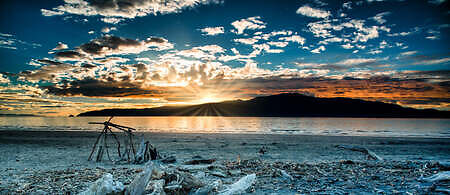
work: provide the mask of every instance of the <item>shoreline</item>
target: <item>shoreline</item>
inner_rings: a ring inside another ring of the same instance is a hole
[[[219,177],[225,183],[230,184],[246,174],[257,173],[258,180],[253,188],[255,192],[265,194],[275,192],[291,194],[299,193],[339,193],[342,185],[347,186],[343,192],[362,193],[360,192],[375,193],[380,187],[376,185],[388,186],[392,179],[396,179],[395,187],[380,188],[388,193],[399,191],[423,192],[416,187],[420,175],[429,176],[436,173],[433,167],[437,161],[450,162],[450,138],[416,138],[349,136],[298,135],[276,134],[201,134],[136,132],[134,141],[137,146],[143,136],[165,157],[174,156],[176,161],[172,166],[178,166],[199,156],[205,159],[216,159],[215,165],[243,172],[236,175],[230,175],[225,178]],[[100,131],[0,131],[0,165],[0,194],[9,193],[46,193],[80,192],[105,173],[110,173],[126,185],[143,169],[143,165],[113,163],[104,157],[102,162],[87,161],[88,155]],[[383,158],[383,162],[367,160],[367,156],[359,152],[340,149],[339,145],[361,146],[369,149]],[[297,179],[287,182],[278,176],[278,169],[282,169]],[[373,189],[364,188],[354,189],[355,176],[358,181],[364,180],[366,185],[374,186]],[[115,145],[111,143],[109,151],[113,159],[117,157]],[[313,181],[328,182],[328,189],[322,189],[322,184]],[[331,180],[328,171],[340,174]],[[354,170],[368,170],[352,176]],[[375,173],[377,183],[371,183]],[[237,167],[236,162],[246,163]],[[210,179],[218,178],[207,174]],[[311,188],[318,191],[309,191]],[[404,186],[405,181],[409,186]]]

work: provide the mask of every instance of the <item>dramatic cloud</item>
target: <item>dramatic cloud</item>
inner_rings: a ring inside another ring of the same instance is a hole
[[[199,30],[204,33],[206,34],[204,35],[208,35],[212,36],[220,34],[223,34],[224,32],[224,27],[207,27]]]
[[[101,16],[103,22],[115,24],[125,19],[131,19],[137,17],[141,17],[151,15],[177,13],[184,9],[212,3],[216,3],[219,1],[213,0],[167,0],[163,1],[145,0],[134,0],[124,1],[106,0],[96,1],[74,0],[65,0],[64,4],[51,9],[52,10],[41,9],[42,15],[47,16],[51,16],[69,14],[87,16]]]
[[[266,23],[260,20],[262,18],[259,16],[254,16],[256,17],[251,17],[244,19],[238,20],[231,23],[231,25],[238,31],[233,31],[237,34],[241,34],[247,29],[251,30],[260,29],[266,28]]]
[[[326,18],[332,15],[331,14],[329,11],[325,11],[320,9],[310,7],[307,5],[305,5],[297,9],[296,13],[299,14],[310,17],[319,18]]]
[[[154,37],[148,38],[142,41],[125,38],[107,35],[93,40],[78,47],[79,53],[89,55],[95,57],[101,57],[110,55],[125,54],[135,54],[140,53],[144,51],[151,50],[165,50],[173,48],[173,45],[163,38]]]
[[[81,59],[85,57],[84,55],[76,51],[63,51],[55,53],[54,58],[63,61],[76,61]]]

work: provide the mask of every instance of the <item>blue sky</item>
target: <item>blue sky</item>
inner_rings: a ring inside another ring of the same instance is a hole
[[[415,1],[385,0],[339,1],[230,1],[224,0],[168,1],[164,4],[147,1],[99,1],[68,0],[64,1],[1,1],[0,12],[0,78],[2,113],[28,113],[42,115],[74,114],[88,110],[115,107],[149,107],[173,104],[198,103],[240,98],[245,99],[257,96],[288,92],[297,92],[323,97],[346,97],[388,102],[418,108],[449,109],[449,19],[448,0]]]

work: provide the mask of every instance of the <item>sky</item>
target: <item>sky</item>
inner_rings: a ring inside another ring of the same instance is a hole
[[[168,105],[194,104],[239,99],[248,99],[259,96],[283,93],[300,93],[317,97],[344,97],[392,103],[407,107],[450,110],[450,75],[449,4],[447,0],[425,0],[421,1],[393,0],[330,1],[320,0],[295,1],[291,0],[163,0],[97,0],[31,1],[0,1],[0,114],[30,114],[46,116],[64,116],[92,110],[111,108],[145,108]]]

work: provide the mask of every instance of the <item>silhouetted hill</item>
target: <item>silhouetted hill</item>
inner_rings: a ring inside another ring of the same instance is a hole
[[[398,106],[400,105],[346,98],[317,98],[294,93],[289,94],[283,94],[260,97],[245,101],[240,100],[187,106],[168,106],[155,108],[139,109],[108,109],[96,111],[92,111],[79,114],[78,116],[240,116],[275,117],[364,117],[411,118],[415,117],[420,118],[450,118],[450,111],[439,111],[430,109],[422,110]]]

